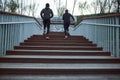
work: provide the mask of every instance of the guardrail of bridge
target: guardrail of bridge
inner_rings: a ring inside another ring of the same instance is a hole
[[[26,39],[34,34],[42,34],[42,30],[43,32],[41,25],[37,20],[36,18],[22,15],[12,13],[0,11],[0,55],[5,55],[6,51],[6,50],[10,50],[14,48],[12,47],[20,44],[19,43],[24,41]]]
[[[120,14],[109,14],[107,15],[96,16],[92,17],[84,18],[80,24],[76,27],[75,28],[71,33],[74,34],[79,35],[83,35],[90,40],[97,44],[98,46],[103,47],[104,52],[105,51],[107,51],[111,52],[111,56],[113,56],[120,57]]]

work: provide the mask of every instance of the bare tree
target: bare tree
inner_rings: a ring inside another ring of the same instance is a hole
[[[67,8],[67,0],[66,1],[66,10]]]
[[[74,0],[73,7],[72,13],[73,15],[74,11],[77,0]]]
[[[108,8],[108,13],[111,13],[112,7],[114,3],[114,0],[107,0]]]
[[[79,9],[81,13],[82,16],[84,13],[84,9],[85,11],[88,7],[86,0],[85,2],[81,3],[80,1],[79,4]]]
[[[95,13],[95,14],[98,13],[103,14],[101,13],[106,13],[117,12],[118,5],[117,0],[96,0],[92,2],[91,5],[92,6]]]
[[[19,7],[19,6],[14,0],[10,0],[10,1],[6,3],[6,6],[9,12],[16,12],[16,11]]]
[[[59,6],[57,12],[58,10],[58,14],[60,14],[60,10],[59,10],[61,6],[61,0],[59,0]]]
[[[108,1],[111,1],[109,0],[95,0],[95,1],[91,3],[91,5],[93,8],[95,12],[95,14],[97,13],[104,14],[102,13],[107,13],[109,11],[110,12],[112,5],[112,3]]]
[[[2,0],[0,0],[0,10],[2,10]]]
[[[105,13],[107,6],[107,0],[97,0],[99,1],[100,13],[101,14]]]
[[[99,9],[99,5],[98,7],[99,3],[98,0],[93,0],[95,1],[91,2],[91,8],[93,8],[93,13],[97,14],[97,13]]]
[[[113,0],[113,4],[112,11],[116,13],[119,13],[120,11],[120,1],[118,0]]]
[[[119,13],[120,11],[120,0],[116,0],[117,4],[117,13]]]
[[[56,8],[57,10],[58,16],[62,16],[67,6],[67,0],[66,0],[66,4],[65,5],[60,1],[62,0],[54,0],[54,4],[56,4]]]
[[[6,11],[7,7],[8,6],[6,6],[8,1],[6,0],[4,1],[3,2],[3,11]]]
[[[32,4],[30,4],[23,7],[25,8],[23,8],[25,12],[23,13],[27,13],[27,15],[31,16],[35,16],[35,14],[39,5],[35,3]]]
[[[57,9],[58,15],[58,16],[62,16],[66,8],[66,7],[63,6]]]

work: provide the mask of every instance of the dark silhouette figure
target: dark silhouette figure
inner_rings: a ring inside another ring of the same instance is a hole
[[[70,18],[72,18],[74,22],[74,18],[69,12],[68,14],[68,10],[65,10],[65,13],[63,15],[64,24],[64,28],[65,38],[68,38],[69,34],[69,30],[70,22]]]
[[[47,34],[46,35],[46,39],[49,39],[49,36],[48,36],[50,29],[50,18],[54,17],[53,16],[53,12],[52,9],[49,8],[50,4],[49,6],[49,3],[46,3],[46,5],[44,9],[43,8],[40,14],[42,19],[43,19],[44,30],[43,35]],[[46,33],[46,29],[47,27],[47,31]]]

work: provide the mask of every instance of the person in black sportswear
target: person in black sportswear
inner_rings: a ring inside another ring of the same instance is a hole
[[[68,38],[69,34],[69,30],[70,22],[70,18],[72,18],[74,22],[74,18],[70,13],[69,14],[67,9],[66,9],[64,14],[63,15],[64,27],[65,38]]]
[[[42,9],[41,14],[40,12],[41,17],[43,20],[44,30],[43,35],[46,35],[46,39],[50,39],[48,35],[50,30],[50,20],[53,16],[53,12],[52,9],[49,8],[50,4],[49,6],[49,3],[46,3],[46,5],[44,9]],[[47,31],[46,33],[46,29],[47,27]]]

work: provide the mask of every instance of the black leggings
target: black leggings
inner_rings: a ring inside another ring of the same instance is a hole
[[[45,19],[44,21],[43,19],[44,30],[44,32],[47,27],[47,33],[45,34],[48,34],[50,30],[50,19]]]
[[[67,35],[68,37],[69,33],[69,29],[70,23],[64,23],[64,31],[65,35]]]

